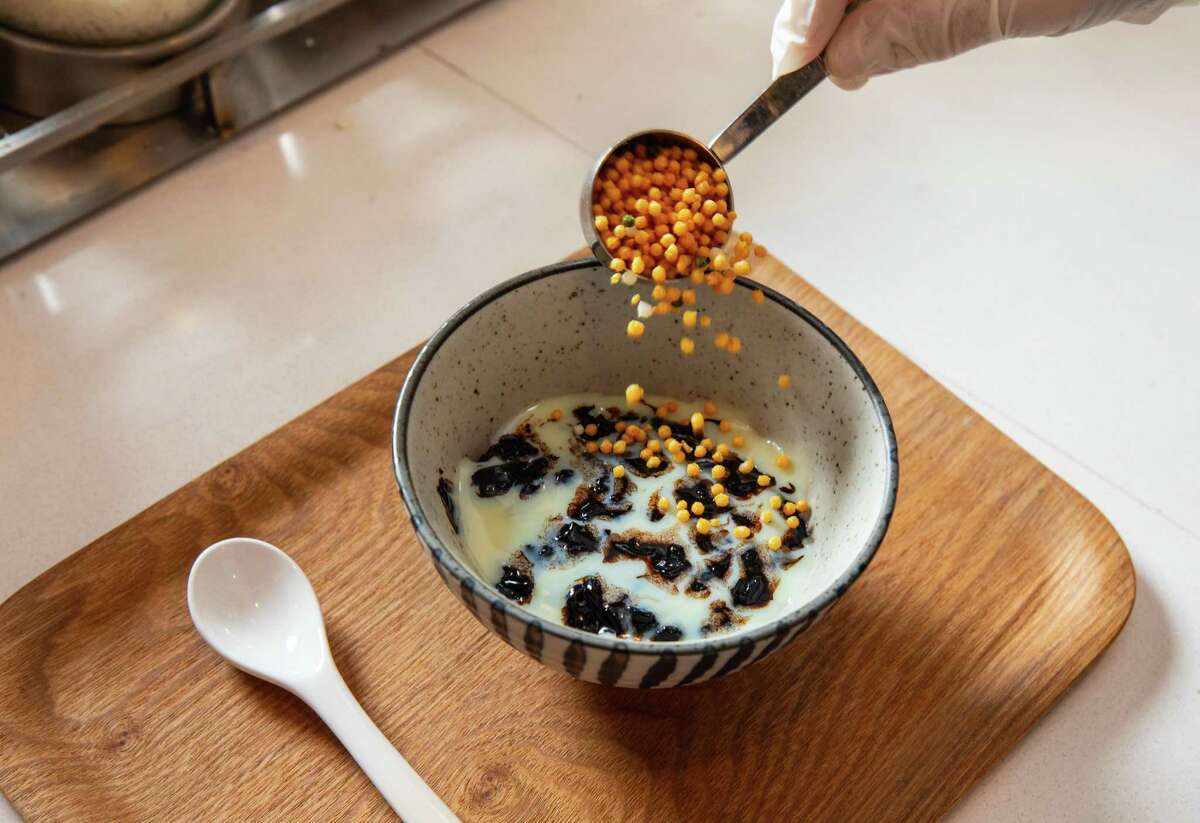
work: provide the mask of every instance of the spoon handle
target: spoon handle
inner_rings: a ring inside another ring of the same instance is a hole
[[[458,818],[425,783],[374,724],[347,687],[336,667],[331,663],[314,679],[296,692],[322,719],[336,736],[397,814],[407,823],[458,823]]]
[[[827,77],[823,60],[819,57],[803,67],[778,78],[740,115],[731,122],[711,143],[709,148],[722,163],[727,163],[802,98]]]

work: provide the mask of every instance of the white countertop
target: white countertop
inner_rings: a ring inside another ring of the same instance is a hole
[[[543,0],[497,0],[194,165],[0,268],[0,598],[204,470],[416,343],[458,305],[487,286],[578,248],[577,183],[594,153],[623,133],[658,125],[712,135],[768,81],[771,3],[567,4]],[[857,93],[822,87],[730,166],[744,223],[782,259],[910,356],[1096,503],[1126,539],[1138,573],[1138,600],[1125,631],[1095,667],[955,809],[954,820],[1197,820],[1200,812],[1200,377],[1200,11],[1181,8],[1149,28],[1115,25],[1061,39],[1005,43],[946,63],[875,81]],[[654,59],[658,80],[637,86],[661,30],[694,45],[704,60]]]

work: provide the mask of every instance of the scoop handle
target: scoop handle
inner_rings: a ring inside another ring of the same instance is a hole
[[[322,718],[396,813],[407,823],[458,823],[458,818],[426,784],[371,720],[350,691],[331,659],[330,664],[295,692]]]
[[[778,78],[740,115],[731,122],[710,144],[709,148],[723,164],[728,162],[828,76],[822,58],[818,57],[803,67]]]

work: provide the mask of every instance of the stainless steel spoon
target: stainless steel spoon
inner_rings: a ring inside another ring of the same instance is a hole
[[[707,145],[684,133],[668,130],[652,130],[635,133],[618,142],[602,153],[587,175],[580,200],[580,217],[585,239],[598,259],[607,264],[613,257],[604,246],[594,222],[592,199],[595,180],[610,157],[640,143],[690,147],[715,168],[721,168],[828,76],[822,59],[818,58],[805,66],[778,78],[741,114]],[[729,206],[733,208],[732,182],[730,182]]]

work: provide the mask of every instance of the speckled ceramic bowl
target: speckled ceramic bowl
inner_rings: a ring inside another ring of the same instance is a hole
[[[635,343],[624,335],[630,289],[610,286],[608,272],[591,260],[554,265],[524,274],[481,295],[447,321],[422,350],[405,382],[396,410],[393,437],[395,471],[403,499],[441,577],[477,619],[512,646],[543,663],[590,682],[629,687],[667,687],[691,684],[730,674],[780,649],[814,622],[864,570],[884,537],[894,507],[898,476],[896,441],[887,408],[871,377],[848,347],[815,317],[787,298],[767,289],[765,305],[750,300],[751,281],[741,281],[732,296],[708,300],[714,328],[731,329],[744,340],[741,356],[692,357],[686,369],[678,349],[679,324],[650,320],[645,338]],[[593,391],[619,394],[634,379],[655,393],[685,398],[702,396],[741,409],[758,431],[807,450],[814,529],[803,567],[807,584],[796,608],[776,621],[701,640],[655,643],[591,634],[542,619],[502,596],[467,564],[462,544],[438,490],[440,477],[451,477],[460,458],[484,451],[499,423],[548,396]],[[778,374],[790,373],[795,389],[783,394],[774,386]]]

